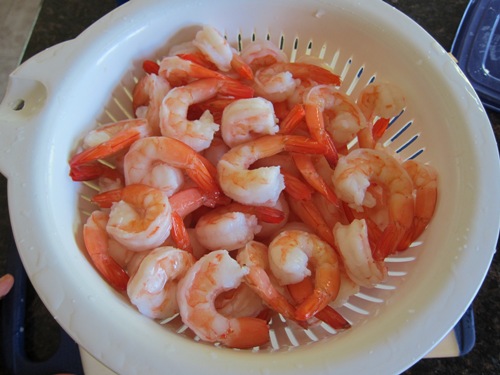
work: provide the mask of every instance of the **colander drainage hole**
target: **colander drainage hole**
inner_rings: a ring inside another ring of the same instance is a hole
[[[19,111],[23,109],[25,105],[25,103],[24,99],[19,99],[13,103],[12,109],[15,111]]]

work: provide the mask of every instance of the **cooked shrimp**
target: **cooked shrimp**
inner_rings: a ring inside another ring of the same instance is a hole
[[[115,168],[109,166],[98,161],[95,162],[73,166],[70,170],[70,176],[73,181],[82,181],[97,180],[99,191],[105,191],[124,186],[124,177],[122,173]]]
[[[411,228],[406,233],[399,245],[399,249],[405,249],[415,240],[420,236],[432,218],[436,207],[438,193],[437,184],[438,174],[434,167],[430,165],[420,163],[414,160],[409,160],[403,163],[403,166],[412,179],[415,191],[415,214]]]
[[[202,30],[198,31],[192,44],[197,47],[202,52],[205,57],[216,65],[218,69],[224,72],[228,72],[232,69],[238,73],[242,77],[248,79],[253,79],[253,74],[251,68],[244,62],[234,49],[232,49],[228,42],[220,32],[211,26],[204,26]]]
[[[197,237],[199,242],[206,248],[210,250],[225,249],[229,251],[239,249],[254,238],[261,230],[259,220],[278,223],[284,220],[284,214],[282,211],[268,207],[261,207],[247,206],[236,203],[232,203],[227,205],[216,208],[204,215],[200,217],[195,227]]]
[[[256,238],[261,240],[269,238],[272,234],[277,233],[280,229],[284,227],[288,221],[289,216],[290,212],[289,206],[283,194],[282,194],[275,205],[271,207],[278,210],[283,213],[284,217],[280,222],[276,222],[270,223],[269,220],[263,221],[265,220],[259,220],[258,224],[260,225],[261,229],[255,236]],[[285,183],[286,185],[286,178]]]
[[[0,277],[0,299],[7,295],[10,290],[12,289],[14,282],[14,277],[10,274],[6,274]]]
[[[383,261],[374,259],[372,253],[368,238],[368,230],[365,220],[361,220],[355,219],[351,224],[345,225],[338,223],[334,226],[333,231],[339,253],[341,255],[345,269],[349,278],[361,286],[367,287],[371,287],[383,281],[387,275],[387,269]]]
[[[243,46],[240,55],[244,62],[249,65],[254,72],[259,69],[277,63],[283,63],[289,61],[288,56],[272,42],[267,40],[257,40]]]
[[[153,166],[159,163],[165,163],[172,167],[180,169],[184,171],[203,191],[213,195],[215,199],[221,194],[218,186],[211,173],[208,169],[200,155],[191,148],[182,142],[172,138],[166,137],[149,137],[140,140],[133,144],[125,156],[124,163],[125,179],[127,183],[131,180],[135,180],[135,177],[131,178],[132,175],[142,175],[143,171],[151,170]]]
[[[146,119],[133,119],[131,120],[124,120],[108,124],[92,131],[85,137],[84,142],[85,150],[73,156],[69,163],[72,168],[81,165],[93,162],[99,159],[110,157],[121,151],[125,150],[137,140],[141,138],[152,136],[152,130]]]
[[[149,169],[141,169],[137,168],[131,169],[126,169],[126,178],[127,184],[144,184],[162,190],[169,196],[170,196],[179,191],[185,182],[185,178],[182,169],[171,166],[166,163],[156,162],[149,165]]]
[[[324,241],[314,234],[297,230],[289,230],[281,233],[272,240],[269,246],[269,261],[271,270],[282,286],[297,283],[314,272],[314,291],[301,303],[297,306],[295,316],[297,320],[306,320],[312,317],[319,311],[326,307],[337,296],[340,286],[340,279],[339,262],[334,249]]]
[[[254,98],[240,99],[230,104],[224,109],[220,128],[222,138],[229,147],[233,147],[240,144],[254,139],[265,134],[276,134],[279,129],[273,106],[271,102],[259,97]]]
[[[327,84],[340,85],[340,80],[339,76],[326,69],[314,65],[301,63],[289,63],[280,62],[258,70],[255,75],[255,83],[254,87],[257,95],[265,98],[273,102],[280,102],[285,100],[292,95],[302,80],[311,80],[320,84]]]
[[[162,135],[178,139],[182,141],[191,147],[196,151],[201,151],[209,147],[214,136],[215,132],[219,130],[219,125],[215,123],[212,115],[206,110],[198,120],[187,120],[188,109],[190,105],[212,98],[218,94],[231,95],[237,97],[251,97],[253,93],[249,87],[234,81],[229,81],[214,79],[204,79],[195,81],[187,85],[174,88],[165,96],[160,109],[160,126]]]
[[[134,276],[130,278],[127,287],[127,294],[132,304],[135,305],[142,314],[150,318],[157,319],[166,319],[171,317],[178,313],[178,306],[176,296],[177,285],[179,280],[184,276],[186,272],[195,262],[194,257],[186,251],[168,246],[153,249],[142,261],[137,271]]]
[[[215,301],[215,307],[219,313],[225,316],[234,318],[243,317],[257,317],[266,308],[262,300],[257,293],[255,293],[246,283],[241,283],[238,288],[219,294]]]
[[[144,185],[138,184],[133,185],[128,185],[121,189],[114,190],[99,194],[93,197],[92,201],[99,204],[103,207],[111,207],[108,221],[106,227],[107,233],[124,246],[133,251],[142,251],[151,249],[159,246],[169,237],[172,224],[171,217],[171,207],[167,195],[161,190]]]
[[[407,229],[411,226],[414,214],[413,189],[413,183],[410,177],[401,164],[394,158],[382,151],[367,149],[356,149],[340,159],[333,175],[333,182],[338,197],[355,209],[362,210],[364,205],[371,207],[375,202],[372,196],[366,193],[371,183],[375,183],[383,187],[387,200],[389,222],[373,250],[374,259],[378,261],[382,260],[388,255],[394,252],[398,243]]]
[[[188,327],[204,341],[213,342],[219,342],[226,346],[238,348],[249,348],[262,345],[269,341],[269,329],[265,320],[251,317],[226,317],[216,311],[215,302],[218,295],[228,290],[237,288],[241,283],[244,276],[248,273],[248,269],[242,267],[224,250],[216,250],[202,257],[189,269],[184,277],[178,284],[177,299],[182,320]]]
[[[363,113],[353,100],[347,95],[339,92],[338,87],[331,85],[315,85],[305,92],[303,100],[307,110],[312,110],[311,106],[318,106],[320,111],[325,119],[324,127],[331,136],[337,149],[345,149],[348,143],[354,139],[359,131],[367,126],[367,122]],[[310,117],[311,122],[315,117]]]
[[[162,100],[171,88],[170,83],[162,77],[155,74],[147,74],[140,79],[134,88],[133,93],[133,99],[132,104],[135,115],[139,118],[146,118],[155,135],[160,135],[159,120],[159,110]]]
[[[109,241],[109,237],[106,229],[110,215],[98,210],[91,214],[83,228],[83,238],[87,252],[92,262],[99,272],[109,284],[119,291],[125,291],[129,277],[122,267],[111,257],[108,251]]]
[[[249,170],[250,165],[262,158],[278,154],[283,151],[310,153],[323,153],[325,149],[323,145],[301,136],[289,135],[268,135],[234,147],[222,157],[217,166],[220,186],[226,195],[240,203],[251,205],[267,205],[274,206],[285,186],[283,177],[279,167],[271,167]]]
[[[159,65],[159,70],[158,75],[167,80],[172,86],[176,87],[184,85],[199,79],[213,78],[220,79],[226,79],[229,78],[219,72],[212,70],[201,65],[178,56],[169,56],[162,59]]]
[[[359,143],[361,147],[370,148],[374,148],[376,141],[373,135],[373,122],[376,116],[385,119],[389,119],[399,115],[403,110],[406,104],[405,96],[400,88],[394,84],[382,82],[374,82],[364,88],[358,97],[357,102],[359,107],[368,121],[369,126],[361,130],[358,136]]]
[[[268,251],[267,246],[259,242],[251,241],[239,250],[236,259],[242,267],[247,267],[249,271],[244,277],[244,282],[248,285],[261,297],[265,304],[275,311],[281,314],[288,319],[295,320],[295,309],[283,294],[278,289],[277,282],[272,280],[272,275],[270,275],[268,255]]]
[[[203,155],[212,165],[216,166],[219,161],[222,157],[230,148],[221,138],[216,136],[209,147],[203,151]]]

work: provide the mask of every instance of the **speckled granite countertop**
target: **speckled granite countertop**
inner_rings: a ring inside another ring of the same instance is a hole
[[[409,375],[424,374],[500,374],[500,294],[499,290],[500,274],[499,258],[497,253],[486,278],[473,304],[476,327],[476,343],[472,351],[465,357],[441,359],[423,359],[404,373]],[[93,22],[114,8],[117,2],[111,0],[45,0],[37,23],[25,53],[25,59],[52,45],[75,37]],[[443,0],[388,0],[386,1],[408,15],[423,27],[446,49],[450,50],[453,39],[468,2],[464,0],[447,1]],[[6,179],[0,176],[0,275],[5,267],[5,253],[10,237],[9,233],[10,227],[8,216]],[[500,114],[488,111],[497,140],[500,141]],[[38,329],[34,339],[41,347],[50,347],[50,336],[46,337],[43,329]],[[41,319],[36,314],[43,315],[44,306],[35,298],[28,308],[34,312],[34,319]],[[0,360],[0,375],[8,375],[2,365],[3,360]]]

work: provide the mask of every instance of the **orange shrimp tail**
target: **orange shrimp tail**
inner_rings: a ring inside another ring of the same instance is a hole
[[[316,317],[326,323],[334,329],[339,330],[347,329],[351,328],[351,325],[343,316],[330,306],[326,306],[325,308],[316,313]]]
[[[294,135],[284,135],[284,147],[285,151],[309,154],[325,154],[326,150],[326,146],[321,143],[314,140],[310,138],[304,136]]]
[[[177,56],[184,60],[186,60],[211,70],[215,71],[217,70],[217,66],[206,58],[202,53],[198,53],[194,52],[192,53],[188,53],[178,54]]]
[[[269,327],[266,321],[261,319],[249,317],[243,317],[235,319],[237,327],[221,341],[225,345],[229,347],[243,349],[248,349],[266,344],[270,340],[269,333]]]
[[[112,204],[121,200],[122,198],[122,189],[118,188],[120,189],[115,189],[104,192],[97,194],[91,198],[91,201],[96,204],[101,208],[111,208]]]
[[[88,181],[96,179],[100,177],[105,177],[115,179],[119,179],[123,182],[123,176],[117,170],[98,162],[86,164],[77,164],[70,168],[69,174],[73,181]]]
[[[231,61],[231,65],[232,69],[238,73],[238,75],[244,79],[251,80],[253,80],[254,77],[253,72],[250,66],[244,62],[240,55],[234,54],[233,53],[233,57]]]
[[[398,245],[405,233],[406,230],[407,229],[396,223],[390,223],[387,227],[382,233],[381,237],[377,242],[375,248],[372,248],[372,256],[375,261],[382,261],[388,256],[395,253],[397,250]]]
[[[380,139],[388,128],[390,121],[390,119],[386,118],[380,118],[373,124],[372,131],[373,139],[376,141],[380,140]]]
[[[273,102],[273,106],[276,117],[281,121],[283,121],[286,117],[287,116],[289,111],[288,109],[288,105],[286,101],[283,101],[279,102]]]
[[[94,147],[89,148],[73,156],[69,163],[71,167],[96,161],[97,160],[112,156],[118,152],[130,147],[134,142],[142,137],[141,132],[137,131],[134,129],[128,129],[121,132],[113,138]]]
[[[270,207],[261,206],[257,206],[253,208],[252,213],[260,220],[267,223],[281,223],[285,218],[285,213],[278,209]]]
[[[159,69],[159,64],[151,60],[147,60],[143,61],[142,67],[145,73],[149,74],[153,74],[158,75]]]
[[[290,134],[294,132],[294,131],[305,117],[305,110],[303,104],[297,103],[299,104],[295,104],[285,117],[280,123],[280,127],[279,134]]]
[[[181,249],[193,254],[193,249],[191,245],[190,239],[182,218],[177,212],[173,211],[171,215],[172,221],[172,225],[171,234],[172,238],[175,243],[177,248]]]
[[[282,176],[283,174],[285,185],[285,190],[292,198],[300,200],[306,200],[311,199],[313,191],[315,190],[298,178],[291,174],[282,170],[281,171]]]
[[[219,92],[221,95],[225,95],[237,98],[252,98],[254,94],[254,89],[251,87],[244,84],[239,81],[230,79],[226,80],[220,80],[220,87]]]
[[[283,63],[285,66],[285,70],[289,70],[295,78],[306,79],[310,79],[320,84],[329,84],[339,86],[342,82],[339,75],[333,73],[329,70],[316,65],[304,63]]]
[[[307,320],[313,317],[321,310],[325,308],[330,301],[331,300],[327,298],[328,296],[315,289],[312,294],[307,297],[302,303],[297,306],[295,314],[295,318],[300,321]]]
[[[325,157],[331,166],[336,166],[338,162],[339,156],[331,136],[325,129],[323,114],[319,106],[311,104],[305,104],[305,113],[306,123],[313,138],[319,142],[324,143],[327,149],[325,155]]]

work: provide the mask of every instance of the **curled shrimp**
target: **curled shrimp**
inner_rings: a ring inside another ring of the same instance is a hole
[[[245,283],[241,283],[238,288],[219,294],[215,301],[215,306],[218,312],[223,315],[236,318],[239,317],[258,317],[260,313],[266,309],[266,308],[262,300],[257,293]]]
[[[232,203],[214,209],[201,217],[196,224],[195,228],[198,241],[206,248],[210,250],[225,249],[229,251],[240,248],[249,241],[253,239],[256,234],[260,232],[261,228],[259,224],[259,220],[280,223],[284,218],[284,213],[279,210],[268,207],[262,207],[248,206],[236,203]]]
[[[318,106],[320,111],[325,119],[325,129],[330,134],[337,149],[345,149],[348,143],[354,139],[359,131],[367,126],[367,122],[363,113],[356,103],[347,95],[340,92],[336,86],[330,85],[316,85],[305,91],[303,100],[306,107],[314,105]]]
[[[172,224],[171,217],[172,210],[170,203],[166,194],[160,190],[144,185],[136,184],[134,185],[128,185],[123,188],[102,193],[97,195],[92,198],[93,202],[101,205],[101,207],[111,207],[109,215],[109,219],[106,225],[107,232],[111,236],[118,242],[130,250],[135,251],[142,251],[151,249],[159,246],[169,237]]]
[[[190,329],[204,341],[213,342],[219,342],[226,346],[237,348],[249,348],[262,345],[269,341],[269,329],[265,320],[251,317],[227,317],[219,313],[215,307],[215,301],[218,295],[226,291],[237,288],[241,283],[248,270],[242,267],[224,250],[216,250],[205,255],[201,258],[189,269],[184,277],[178,284],[177,299],[182,320]]]
[[[295,317],[298,321],[306,320],[312,317],[319,311],[325,308],[337,296],[340,286],[340,279],[339,262],[334,249],[327,243],[314,234],[298,230],[288,230],[281,233],[274,238],[269,245],[269,261],[271,270],[281,285],[296,284],[314,272],[314,291],[296,307]],[[313,270],[309,269],[309,265]]]
[[[240,55],[244,62],[249,65],[254,72],[259,69],[276,63],[280,63],[289,61],[287,55],[272,42],[267,40],[257,40],[243,46]]]
[[[192,43],[198,48],[207,59],[215,64],[220,71],[225,72],[233,70],[242,77],[248,79],[253,79],[253,74],[251,68],[245,63],[237,53],[229,44],[222,34],[216,29],[210,26],[205,26],[199,31],[198,31]]]
[[[138,269],[130,279],[127,286],[127,294],[130,299],[131,303],[135,305],[142,314],[153,319],[166,319],[171,317],[178,313],[178,306],[176,296],[177,285],[179,280],[183,277],[186,272],[195,262],[194,257],[189,253],[183,250],[168,246],[156,248],[147,254],[142,260]]]
[[[90,215],[83,227],[83,238],[87,252],[92,262],[99,272],[109,284],[119,291],[125,291],[129,277],[122,267],[111,257],[108,250],[109,246],[109,237],[106,229],[109,218],[107,213],[97,210]]]
[[[413,160],[409,160],[403,163],[403,166],[412,179],[415,190],[415,215],[411,226],[398,246],[399,249],[405,249],[415,240],[421,235],[433,216],[437,202],[438,190],[437,192],[438,174],[434,167],[427,164],[423,164]]]
[[[131,177],[137,175],[141,176],[144,172],[150,170],[159,163],[164,163],[172,167],[183,170],[204,192],[212,194],[215,199],[220,195],[220,190],[204,159],[195,151],[187,145],[180,141],[169,137],[149,137],[140,140],[133,144],[125,156],[124,161],[124,170],[126,182],[139,179],[138,177]]]
[[[223,111],[220,129],[222,138],[229,147],[233,147],[237,145],[254,139],[265,134],[276,134],[279,128],[272,103],[264,98],[257,97],[255,98],[239,99],[228,105]]]
[[[248,268],[249,272],[244,277],[244,282],[248,285],[261,297],[265,304],[275,311],[283,315],[285,318],[295,320],[295,309],[283,294],[278,289],[278,285],[270,273],[269,267],[268,252],[267,246],[257,241],[249,241],[246,245],[239,250],[236,259],[241,266]]]
[[[139,118],[146,118],[149,124],[154,131],[154,134],[159,135],[160,131],[159,125],[160,121],[159,116],[159,108],[164,97],[171,88],[170,83],[162,77],[155,74],[147,74],[140,79],[134,88],[132,104],[135,115]]]
[[[214,136],[215,132],[219,130],[219,125],[215,123],[212,114],[206,110],[198,120],[188,120],[187,116],[190,105],[212,98],[218,94],[230,95],[237,97],[251,97],[253,93],[251,88],[236,81],[223,80],[208,78],[206,79],[198,80],[184,86],[177,87],[169,91],[163,100],[160,110],[160,126],[162,135],[178,139],[182,141],[197,151],[201,151],[209,147]]]
[[[342,258],[346,272],[350,279],[361,286],[368,287],[372,287],[384,280],[387,275],[387,269],[383,261],[374,259],[368,238],[368,229],[364,219],[360,220],[356,219],[349,224],[345,225],[338,223],[334,226],[333,231],[339,252]]]
[[[358,135],[358,140],[361,148],[374,148],[377,140],[381,136],[374,137],[373,130],[375,117],[387,120],[400,114],[403,110],[406,104],[405,96],[400,88],[394,84],[383,82],[374,82],[363,89],[356,102],[368,121],[368,126],[360,131]],[[387,126],[388,121],[384,122]]]
[[[217,165],[220,187],[226,195],[240,203],[251,205],[275,205],[285,185],[283,176],[280,172],[280,167],[268,167],[253,169],[247,169],[257,160],[286,151],[309,153],[323,153],[325,150],[324,146],[305,137],[293,135],[267,135],[234,147],[223,156]]]
[[[280,102],[288,99],[295,91],[300,84],[301,80],[310,80],[322,84],[327,84],[340,85],[341,82],[339,76],[326,69],[322,68],[318,66],[304,63],[280,62],[258,70],[255,74],[255,83],[254,87],[257,95],[265,98],[273,102]]]
[[[368,187],[373,183],[381,186],[387,199],[387,206],[389,222],[372,250],[376,261],[380,261],[393,252],[407,229],[411,226],[414,217],[413,182],[399,161],[383,151],[368,149],[356,149],[340,159],[332,178],[337,196],[355,209],[362,210],[362,206],[373,206],[374,198],[367,191]]]

